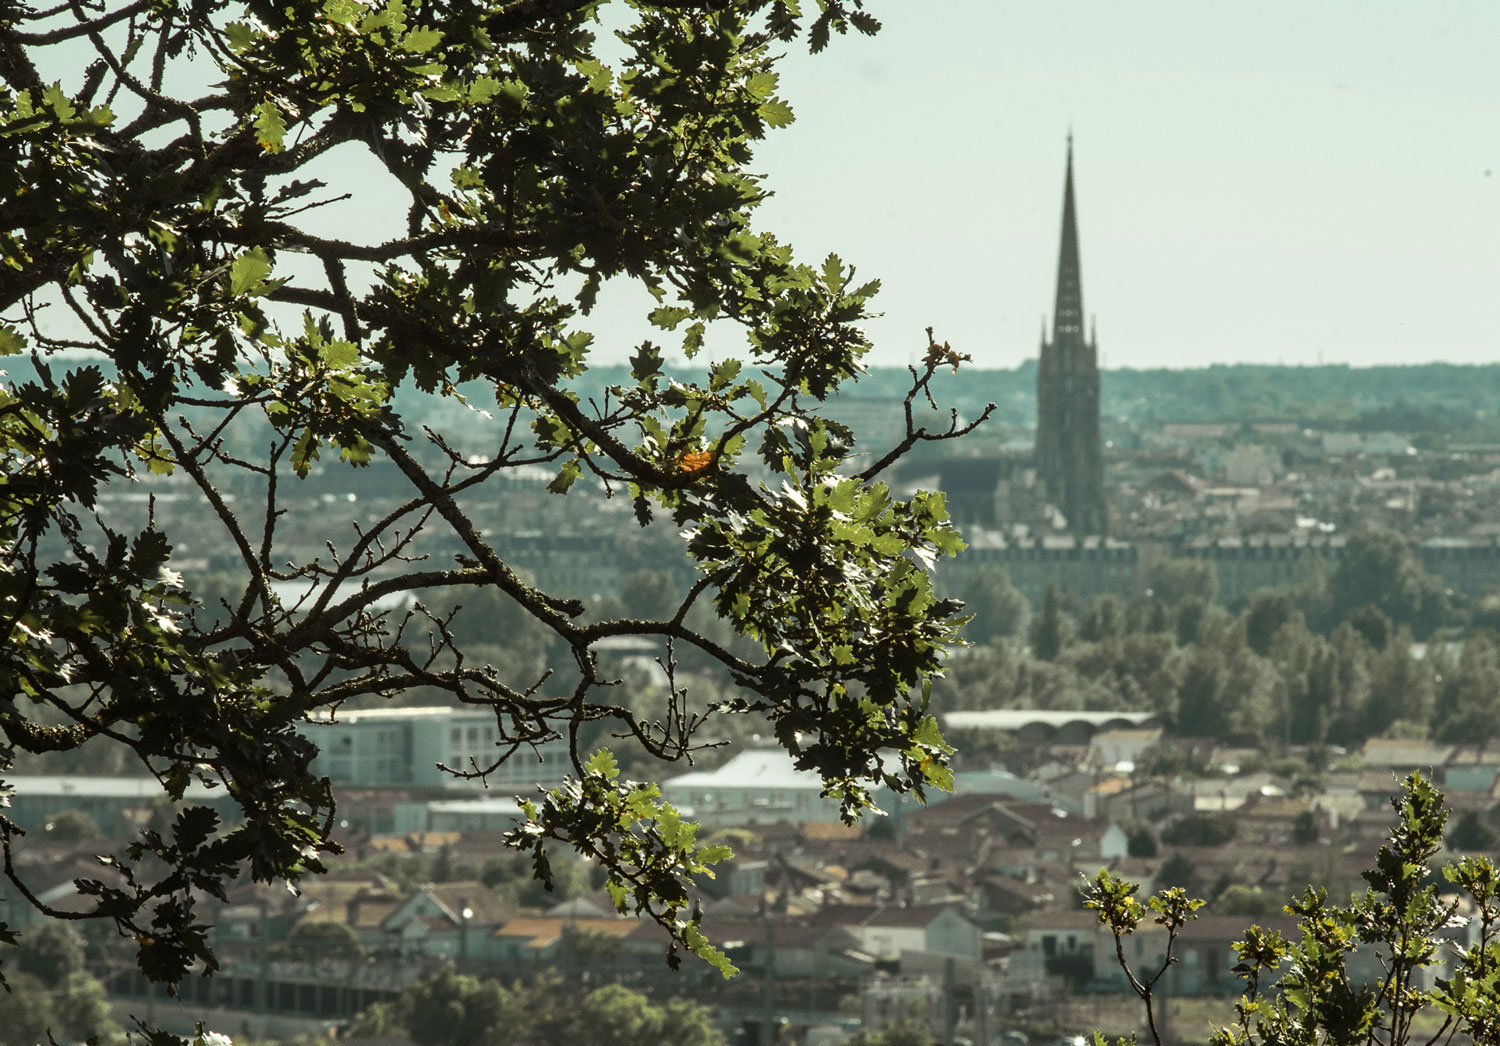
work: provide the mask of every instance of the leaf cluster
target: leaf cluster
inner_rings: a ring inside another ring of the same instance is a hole
[[[239,809],[228,822],[189,806],[166,831],[146,831],[81,886],[94,907],[76,916],[114,920],[153,979],[214,966],[197,905],[238,875],[294,882],[330,852],[335,795],[313,772],[315,728],[345,705],[419,692],[493,710],[502,743],[454,771],[476,779],[540,745],[565,744],[574,774],[567,786],[530,800],[514,842],[547,879],[546,843],[562,840],[606,868],[616,903],[657,917],[680,947],[727,968],[691,915],[683,883],[719,859],[649,784],[622,780],[609,753],[589,754],[601,733],[655,761],[689,760],[708,716],[761,715],[798,767],[818,770],[852,819],[885,787],[917,793],[952,782],[928,693],[963,619],[959,603],[935,595],[927,571],[962,547],[940,495],[897,496],[879,477],[905,451],[973,428],[916,423],[934,373],[963,357],[935,340],[906,392],[904,438],[856,458],[851,433],[820,412],[837,387],[860,376],[873,282],[833,255],[811,265],[755,223],[768,190],[751,167],[757,142],[792,119],[775,67],[785,46],[879,28],[860,0],[680,2],[568,0],[139,0],[14,9],[0,31],[0,344],[22,376],[0,382],[0,622],[0,731],[26,754],[122,745],[179,805],[193,783],[223,790]],[[485,527],[484,498],[519,470],[547,469],[555,497],[629,497],[641,526],[670,517],[695,582],[675,607],[602,614],[571,594],[542,591],[509,562],[506,534]],[[336,531],[312,534],[296,520],[311,476],[345,468],[382,468],[399,491]],[[520,619],[550,663],[492,664],[457,613],[463,593],[482,593]],[[625,636],[655,642],[671,679],[665,710],[646,714],[610,673],[599,647]],[[628,287],[676,354],[589,328],[604,285]],[[396,389],[468,409],[484,453],[459,453],[452,434],[411,425],[396,408]],[[705,714],[674,677],[679,648],[725,669],[739,690]],[[628,381],[591,381],[590,354],[601,334],[633,362]],[[173,564],[185,543],[214,557],[213,594],[194,592]],[[171,494],[207,506],[185,534],[153,500]],[[749,644],[732,648],[691,614],[701,604]],[[18,828],[0,821],[6,877],[43,911],[7,858]],[[145,525],[126,506],[125,489],[146,494]],[[701,359],[710,336],[743,349]],[[77,70],[49,84],[40,69]]]

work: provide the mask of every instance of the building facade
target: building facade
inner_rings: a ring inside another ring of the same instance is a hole
[[[1100,434],[1098,353],[1095,337],[1085,331],[1070,135],[1068,145],[1062,225],[1054,315],[1050,341],[1043,333],[1038,372],[1038,418],[1035,449],[1035,467],[1047,500],[1064,517],[1067,530],[1076,535],[1103,535],[1108,533],[1108,514],[1103,485],[1102,439]]]
[[[348,711],[308,721],[301,730],[320,750],[313,764],[314,772],[328,777],[336,787],[354,788],[448,789],[457,787],[532,790],[539,784],[559,784],[569,769],[566,745],[560,742],[518,750],[481,780],[459,778],[447,770],[489,769],[508,746],[500,736],[495,714],[492,710],[443,707],[398,707]]]

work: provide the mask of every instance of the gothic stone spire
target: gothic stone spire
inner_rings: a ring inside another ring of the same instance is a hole
[[[1056,291],[1053,335],[1055,339],[1076,334],[1081,341],[1084,333],[1084,316],[1082,303],[1081,280],[1072,157],[1072,139],[1070,133],[1068,143],[1063,214]]]
[[[1099,381],[1096,344],[1085,333],[1070,134],[1068,144],[1062,227],[1053,329],[1050,341],[1044,338],[1038,367],[1038,416],[1035,463],[1047,500],[1065,516],[1069,530],[1078,535],[1102,535],[1107,533],[1107,511],[1103,488],[1102,444],[1099,421]]]

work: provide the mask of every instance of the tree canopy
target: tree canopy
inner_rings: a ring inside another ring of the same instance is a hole
[[[617,905],[656,917],[682,945],[728,969],[699,933],[684,882],[719,859],[648,782],[625,780],[609,751],[590,752],[579,738],[597,725],[660,761],[686,759],[707,716],[759,715],[799,767],[820,772],[850,818],[871,805],[875,786],[916,792],[949,784],[948,754],[924,697],[962,618],[961,604],[934,595],[926,568],[962,546],[938,493],[898,498],[880,477],[905,450],[967,427],[921,428],[910,409],[961,355],[932,338],[907,390],[906,433],[896,447],[867,450],[818,406],[859,372],[868,345],[859,325],[877,288],[834,255],[810,265],[754,221],[768,190],[753,168],[754,144],[793,117],[777,86],[778,55],[879,25],[855,0],[632,1],[554,0],[124,0],[33,8],[5,2],[0,28],[0,349],[14,364],[0,391],[0,611],[6,624],[0,728],[17,752],[67,751],[107,741],[127,748],[179,801],[194,781],[223,790],[240,808],[237,824],[189,804],[168,829],[146,831],[83,890],[138,948],[142,970],[160,980],[215,962],[194,902],[238,874],[289,881],[321,867],[337,801],[300,726],[344,704],[421,690],[493,710],[503,743],[473,775],[544,742],[569,746],[569,784],[528,801],[513,841],[547,878],[549,846],[569,845],[604,867]],[[573,593],[542,591],[513,566],[506,537],[477,525],[476,499],[516,469],[547,469],[557,497],[628,501],[640,526],[667,519],[695,581],[674,608],[599,617]],[[497,597],[568,652],[566,670],[527,674],[473,659],[426,592]],[[738,689],[705,713],[673,682],[666,706],[641,713],[619,690],[598,645],[622,636],[655,641],[669,670],[679,647],[721,664]],[[309,476],[381,467],[402,492],[387,508],[312,535],[300,510]],[[602,290],[635,296],[663,344],[595,329],[590,315]],[[173,553],[188,535],[228,561],[210,597],[196,593]],[[401,413],[415,399],[451,404],[463,425],[422,430]],[[590,382],[594,346],[632,361],[628,382]],[[693,625],[700,603],[750,644],[731,648]],[[166,492],[203,507],[187,526]],[[144,510],[113,494],[123,487],[147,495]]]
[[[355,1038],[387,1037],[403,1033],[418,1046],[481,1046],[495,1041],[527,1046],[567,1042],[587,1042],[607,1046],[724,1046],[724,1036],[715,1028],[710,1009],[678,997],[657,1002],[620,984],[605,985],[586,992],[552,974],[512,985],[458,974],[450,966],[409,984],[395,1001],[376,1004],[355,1018],[351,1031]]]

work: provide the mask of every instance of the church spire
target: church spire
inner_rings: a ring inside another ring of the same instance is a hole
[[[1084,334],[1084,316],[1082,304],[1078,235],[1074,196],[1072,152],[1072,133],[1068,137],[1064,201],[1056,293],[1053,334],[1054,341],[1075,335],[1082,341]]]
[[[1086,332],[1082,300],[1072,158],[1072,138],[1069,134],[1062,227],[1052,339],[1044,339],[1038,363],[1038,419],[1035,450],[1036,473],[1047,503],[1058,511],[1074,535],[1105,535],[1108,531],[1108,510],[1104,492],[1099,410],[1099,380],[1096,343]]]

